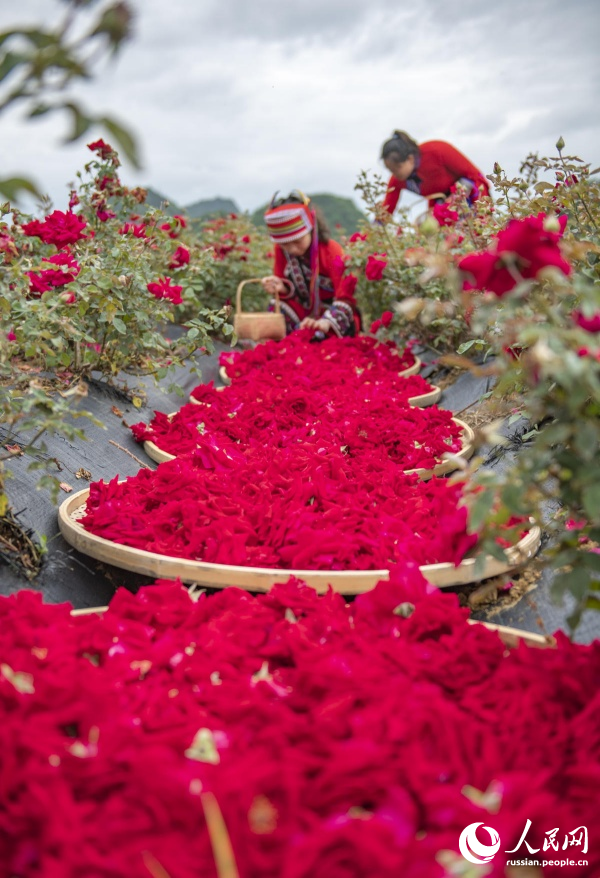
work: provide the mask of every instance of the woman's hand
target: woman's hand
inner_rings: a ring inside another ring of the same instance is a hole
[[[282,279],[275,276],[269,276],[261,279],[261,282],[264,289],[270,295],[282,295],[288,291],[285,283]]]
[[[306,317],[301,322],[299,328],[302,329],[312,329],[316,331],[320,331],[325,334],[329,332],[331,328],[330,322],[324,318],[314,319],[316,318]]]

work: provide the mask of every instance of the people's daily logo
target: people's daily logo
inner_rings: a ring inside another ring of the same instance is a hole
[[[462,831],[459,840],[459,848],[463,857],[471,863],[479,865],[489,863],[498,851],[500,847],[500,838],[498,832],[490,826],[484,826],[482,822],[477,822],[469,825]],[[481,827],[489,834],[491,844],[486,845],[479,841],[476,833],[478,828]]]
[[[580,848],[577,853],[588,854],[588,831],[586,826],[579,826],[573,830],[562,833],[563,841],[562,848],[560,844],[561,834],[558,826],[545,831],[541,846],[536,848],[526,839],[533,822],[528,818],[517,846],[504,852],[508,854],[516,854],[524,845],[530,857],[543,851],[542,860],[529,861],[529,859],[507,860],[507,865],[533,865],[588,866],[588,860],[574,860],[572,848]],[[480,822],[476,822],[468,825],[461,833],[459,839],[459,850],[465,860],[476,865],[484,865],[490,863],[499,850],[501,842],[499,834],[495,829]],[[485,844],[481,840],[481,833],[489,834],[489,843]],[[560,854],[561,859],[556,859],[556,854],[560,851],[567,852]],[[546,856],[554,857],[548,860]],[[480,836],[476,835],[479,829]]]
[[[458,846],[463,857],[470,862],[480,866],[491,861],[500,849],[500,837],[496,831],[490,826],[483,826],[483,823],[470,823],[461,833],[458,842]],[[490,837],[491,844],[482,844],[477,837],[477,830],[479,826],[483,827]]]

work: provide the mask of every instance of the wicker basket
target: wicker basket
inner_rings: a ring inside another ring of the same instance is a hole
[[[279,296],[275,292],[275,310],[271,312],[243,312],[241,299],[242,289],[247,283],[261,283],[261,279],[248,279],[241,282],[238,287],[236,297],[236,311],[234,317],[234,330],[238,338],[259,341],[268,339],[275,340],[280,340],[285,337],[286,333],[285,319],[280,308]]]

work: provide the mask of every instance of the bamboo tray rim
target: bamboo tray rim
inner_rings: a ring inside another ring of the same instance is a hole
[[[480,625],[491,631],[496,631],[505,644],[512,647],[517,645],[519,640],[522,640],[530,646],[540,648],[553,648],[556,644],[556,639],[551,635],[544,635],[522,629],[491,623],[485,620],[477,620],[470,618],[466,622],[471,625]],[[109,605],[77,609],[72,609],[70,613],[72,617],[77,617],[96,614],[101,615],[108,611]]]
[[[465,422],[455,417],[451,420],[462,429],[463,437],[463,443],[460,450],[456,452],[447,452],[451,455],[447,460],[443,460],[432,469],[418,468],[402,471],[406,474],[417,474],[421,480],[427,480],[434,476],[439,476],[448,474],[459,468],[459,460],[467,460],[471,458],[474,452],[474,444],[475,434],[471,427]],[[177,456],[163,450],[151,440],[144,440],[143,447],[145,452],[156,464],[175,460]],[[175,416],[176,412],[166,415],[169,419]],[[195,403],[199,406],[203,403]]]
[[[124,569],[158,578],[179,578],[184,582],[220,588],[232,585],[254,591],[267,591],[276,583],[285,582],[292,576],[303,580],[319,592],[325,592],[330,584],[335,591],[344,594],[359,594],[372,588],[378,581],[389,577],[389,570],[347,571],[295,570],[218,564],[174,557],[131,547],[111,541],[87,532],[75,517],[87,500],[90,488],[80,491],[64,500],[58,511],[59,528],[66,541],[76,549],[96,559]],[[474,572],[476,557],[464,559],[457,567],[450,562],[421,565],[420,571],[430,583],[440,588],[471,583],[506,573],[522,565],[536,553],[541,541],[541,529],[533,523],[526,535],[507,551],[508,560],[501,562],[488,555],[482,572],[476,576]]]

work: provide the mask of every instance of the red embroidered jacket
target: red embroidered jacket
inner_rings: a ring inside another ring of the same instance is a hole
[[[360,316],[354,296],[354,286],[343,277],[345,269],[344,252],[339,242],[331,240],[326,244],[319,242],[319,268],[318,289],[320,302],[319,317],[325,316],[332,322],[333,330],[339,335],[353,335],[361,326]],[[290,260],[279,246],[274,246],[274,276],[289,280],[294,286],[294,291],[281,297],[287,324],[294,323],[294,313],[299,323],[304,317],[312,316],[312,303],[306,298],[306,288],[309,282],[310,274],[307,261],[301,259]],[[303,262],[306,281],[301,287],[296,283],[291,266],[291,262]]]
[[[449,195],[451,186],[461,178],[465,178],[474,183],[478,191],[474,192],[475,197],[480,194],[489,195],[489,184],[483,175],[466,157],[450,144],[442,141],[428,141],[420,145],[420,163],[415,172],[420,180],[420,194],[426,196],[437,194]],[[392,176],[388,184],[388,189],[383,204],[390,215],[395,210],[402,190],[407,188],[407,183]]]

